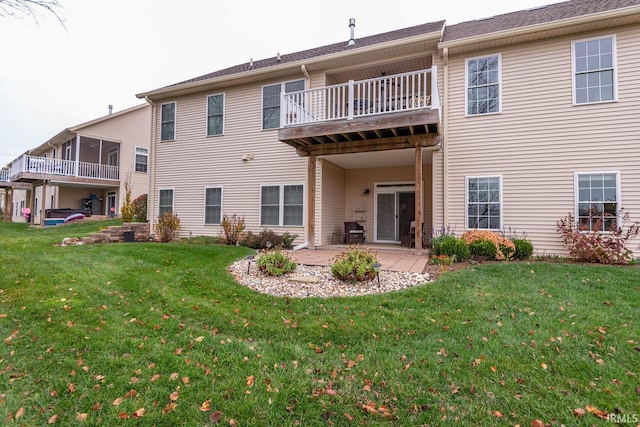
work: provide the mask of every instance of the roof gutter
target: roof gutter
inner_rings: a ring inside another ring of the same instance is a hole
[[[631,6],[629,7],[591,14],[538,24],[512,29],[505,30],[468,37],[440,43],[438,45],[439,49],[460,47],[468,44],[494,40],[500,38],[512,37],[535,32],[541,32],[569,26],[579,25],[602,20],[622,17],[635,14],[640,13],[640,6]]]

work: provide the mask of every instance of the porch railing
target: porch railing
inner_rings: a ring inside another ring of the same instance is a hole
[[[318,88],[281,94],[281,122],[283,126],[291,126],[332,120],[349,119],[357,117],[405,111],[423,108],[440,109],[437,85],[437,66],[430,69],[357,81],[352,80],[346,83]]]
[[[13,179],[18,173],[35,173],[48,175],[81,177],[86,178],[112,180],[119,180],[119,167],[101,164],[92,163],[32,156],[25,155],[15,160],[9,173],[9,179]]]

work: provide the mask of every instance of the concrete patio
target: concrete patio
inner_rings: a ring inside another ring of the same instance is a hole
[[[427,249],[423,249],[423,254],[419,256],[414,254],[414,249],[404,247],[385,245],[369,245],[365,244],[362,248],[376,253],[383,271],[390,271],[420,273],[421,274],[425,272],[428,265],[429,257],[429,253]],[[325,266],[331,265],[334,257],[348,250],[348,246],[336,245],[318,247],[314,250],[302,249],[293,252],[292,255],[297,263],[306,265]]]

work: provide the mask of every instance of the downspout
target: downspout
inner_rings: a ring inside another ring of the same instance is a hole
[[[150,172],[148,202],[148,208],[147,215],[149,220],[150,228],[149,232],[151,237],[155,225],[153,212],[155,211],[155,198],[156,194],[155,191],[156,163],[155,134],[156,125],[155,127],[156,117],[156,105],[150,100],[148,96],[145,96],[145,100],[152,106],[151,115],[151,127],[150,144],[149,148],[151,152],[150,159],[151,159]]]
[[[54,201],[56,197],[56,193],[55,193],[52,188],[52,197],[53,195],[52,202],[50,208],[53,209],[55,208],[54,203]],[[54,151],[55,153],[56,147],[52,145],[49,141],[47,141],[47,145],[49,145]],[[46,206],[46,200],[43,199],[43,206]],[[54,155],[53,160],[55,166],[55,164],[57,159],[56,159]]]
[[[76,165],[75,176],[78,177],[79,169],[80,148],[80,137],[77,133],[76,138],[76,157],[75,161]]]
[[[311,162],[307,164],[307,178],[305,187],[308,194],[308,205],[307,209],[314,209],[313,216],[309,210],[306,216],[308,220],[306,222],[305,229],[305,234],[307,237],[305,240],[305,245],[311,249],[315,249],[315,237],[316,229],[315,224],[310,224],[308,219],[313,219],[314,223],[316,221],[315,212],[315,207],[316,203],[315,197],[317,197],[317,183],[315,183],[315,177],[313,177],[314,181],[314,195],[313,193],[314,200],[310,200],[311,195],[308,193],[312,190],[310,185],[312,177],[310,175],[312,170],[316,171],[317,164],[314,163],[314,167],[310,166]],[[301,64],[301,71],[305,77],[306,81],[305,88],[310,86],[310,75],[306,68],[305,64]],[[309,159],[309,162],[317,160],[314,160]],[[312,232],[314,235],[310,236]]]
[[[443,101],[441,105],[443,112],[443,127],[442,131],[443,137],[443,211],[443,226],[448,225],[448,141],[447,137],[448,123],[448,89],[449,85],[448,80],[448,49],[446,46],[443,50]]]

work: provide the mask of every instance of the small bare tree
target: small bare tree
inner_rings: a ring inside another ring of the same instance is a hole
[[[42,16],[43,12],[46,14],[52,14],[60,23],[64,28],[64,21],[59,14],[58,11],[64,8],[60,0],[0,0],[0,17],[14,17],[22,20],[24,16],[30,16],[37,22],[39,16]]]

